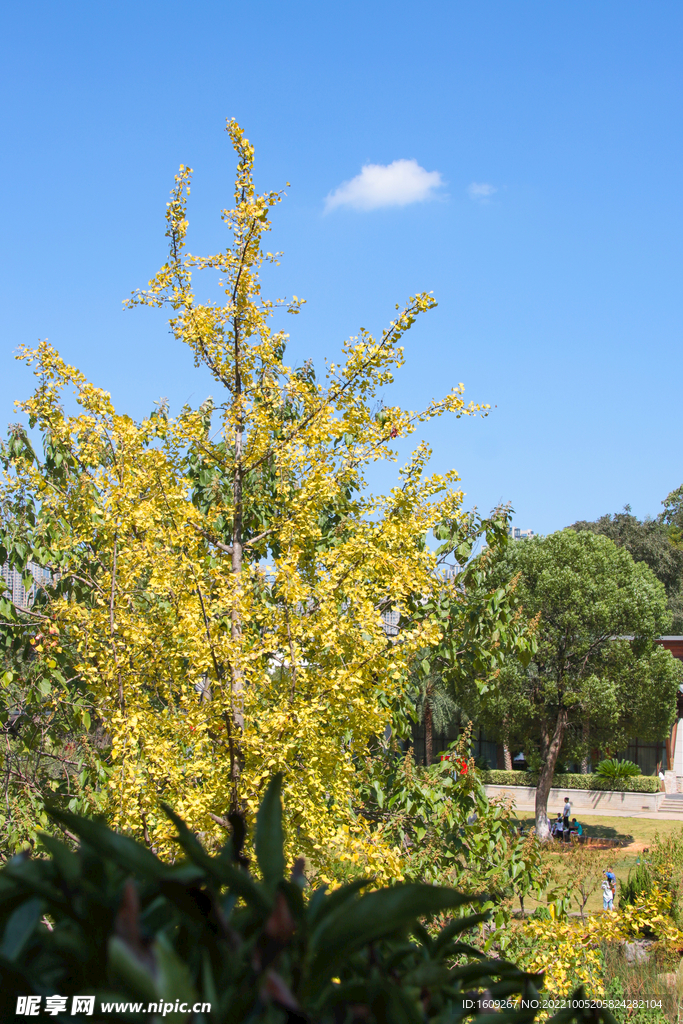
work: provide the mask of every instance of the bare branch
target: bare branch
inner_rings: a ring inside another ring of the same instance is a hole
[[[215,538],[207,531],[198,526],[198,525],[188,521],[188,525],[192,526],[200,535],[210,543],[227,554],[232,555],[233,553],[233,547],[225,544]]]
[[[264,531],[260,534],[252,538],[248,541],[244,543],[243,547],[248,547],[254,545],[267,536],[275,532],[275,528],[271,528]]]

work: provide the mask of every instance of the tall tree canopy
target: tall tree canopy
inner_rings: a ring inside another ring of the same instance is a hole
[[[664,506],[664,510],[660,516],[661,521],[667,525],[670,540],[679,550],[683,548],[683,484],[680,487],[670,493],[662,503]]]
[[[15,428],[4,449],[1,558],[24,569],[32,558],[53,574],[42,587],[40,606],[25,614],[4,601],[4,629],[15,646],[33,638],[35,684],[22,676],[1,712],[10,721],[12,700],[32,721],[47,722],[63,713],[90,715],[101,746],[107,743],[105,809],[114,825],[169,853],[175,840],[159,801],[168,801],[207,842],[223,840],[227,812],[240,806],[253,814],[267,778],[283,771],[288,823],[299,848],[321,864],[340,830],[346,830],[349,857],[363,827],[349,816],[355,760],[372,734],[381,735],[404,688],[415,653],[440,642],[443,626],[424,610],[442,592],[443,578],[425,537],[442,527],[456,549],[468,530],[456,474],[426,475],[429,448],[419,443],[388,495],[371,494],[364,474],[375,461],[396,459],[393,443],[413,433],[417,424],[449,412],[461,417],[480,407],[463,403],[461,384],[417,414],[379,402],[404,360],[402,338],[418,316],[436,304],[428,294],[414,296],[377,340],[365,331],[344,343],[342,362],[328,364],[322,383],[309,364],[296,371],[283,362],[287,335],[269,324],[278,307],[295,315],[301,301],[275,302],[261,297],[261,264],[278,262],[261,244],[279,193],[256,194],[253,178],[253,148],[234,121],[227,125],[238,159],[233,208],[222,213],[232,239],[220,254],[197,258],[185,252],[190,169],[181,166],[167,209],[168,259],[146,291],[136,292],[129,304],[171,308],[171,332],[212,375],[218,394],[196,409],[185,406],[176,417],[163,405],[140,423],[114,409],[109,394],[90,383],[46,342],[22,354],[37,376],[36,392],[21,406],[44,443],[41,456],[23,428]],[[192,275],[196,270],[217,272],[224,295],[220,302],[197,300]],[[386,630],[383,614],[393,608],[401,619],[398,635]],[[51,642],[35,644],[36,622],[49,625]],[[73,390],[80,412],[67,413],[65,395]],[[388,865],[385,850],[375,860],[379,871]]]
[[[628,551],[636,562],[645,562],[665,587],[669,607],[672,613],[672,622],[670,628],[674,634],[683,634],[683,542],[683,486],[669,495],[662,504],[666,507],[661,515],[655,519],[638,520],[627,505],[621,513],[603,515],[595,521],[580,521],[573,524],[571,528],[577,531],[589,531],[606,536]]]
[[[501,670],[497,687],[483,690],[461,677],[453,697],[495,738],[523,746],[528,756],[535,750],[539,756],[540,775],[536,799],[536,819],[539,836],[547,833],[547,799],[559,757],[580,759],[596,748],[617,752],[633,734],[651,741],[665,738],[675,715],[677,689],[683,674],[675,659],[653,641],[669,627],[671,618],[664,588],[644,562],[635,563],[629,552],[601,534],[565,530],[546,537],[510,544],[497,563],[501,581],[517,578],[517,594],[527,617],[535,622],[536,649],[527,666],[510,659]]]

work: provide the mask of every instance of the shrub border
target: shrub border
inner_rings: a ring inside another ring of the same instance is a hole
[[[565,774],[553,776],[552,787],[558,789],[653,793],[660,792],[660,779],[656,776],[635,776],[617,781],[593,774]],[[537,787],[539,775],[521,771],[489,770],[477,772],[481,780],[485,784],[525,787]]]

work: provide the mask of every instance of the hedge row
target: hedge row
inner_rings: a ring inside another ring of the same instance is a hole
[[[660,779],[656,776],[634,776],[617,781],[592,774],[573,774],[568,773],[554,776],[552,784],[554,788],[564,789],[656,793],[660,791]],[[538,775],[520,771],[489,770],[480,772],[482,782],[489,784],[513,786],[536,787],[538,780]]]

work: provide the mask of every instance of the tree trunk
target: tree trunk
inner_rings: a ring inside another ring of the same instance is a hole
[[[581,774],[590,774],[590,756],[589,749],[590,727],[590,721],[587,715],[582,722],[582,742],[585,752],[581,760]]]
[[[566,709],[561,709],[558,716],[556,726],[552,738],[548,744],[545,762],[539,778],[536,792],[535,807],[536,834],[540,840],[544,841],[548,839],[550,835],[548,826],[547,807],[549,792],[551,788],[554,771],[561,748],[567,722],[567,713]]]
[[[508,724],[507,719],[504,719],[503,725],[504,729],[503,756],[504,769],[510,772],[513,768],[511,755],[508,744]]]
[[[431,765],[433,752],[433,718],[431,705],[427,696],[425,703],[425,714],[424,718],[425,726],[425,762],[427,766]]]
[[[233,500],[232,572],[237,578],[231,615],[231,638],[233,642],[231,669],[232,733],[230,740],[232,812],[240,812],[239,786],[241,773],[241,739],[244,728],[244,682],[239,650],[242,631],[239,578],[242,572],[243,558],[243,468],[242,464],[243,450],[244,422],[241,407],[241,396],[242,390],[240,364],[241,350],[239,324],[234,322],[234,357],[235,361],[234,380],[235,438],[234,449]]]

